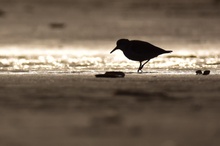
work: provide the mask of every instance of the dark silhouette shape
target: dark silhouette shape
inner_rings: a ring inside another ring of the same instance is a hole
[[[120,72],[114,71],[109,71],[111,72],[107,72],[104,74],[96,74],[95,76],[98,78],[104,78],[102,77],[107,78],[124,78],[125,77],[125,73],[118,71]]]
[[[205,70],[203,73],[203,75],[209,75],[210,74],[210,70]]]
[[[125,56],[129,59],[135,61],[139,61],[140,63],[140,65],[137,71],[138,72],[142,72],[142,69],[146,63],[150,61],[152,58],[157,57],[157,56],[165,53],[169,53],[173,51],[167,51],[153,45],[147,42],[137,40],[133,40],[129,41],[128,39],[121,39],[117,41],[117,46],[109,53],[111,53],[118,49],[122,50]],[[142,64],[143,61],[147,61],[145,62]]]
[[[197,70],[196,73],[196,75],[209,75],[210,74],[210,70],[205,70],[202,74],[202,71],[201,70]]]
[[[202,75],[202,71],[201,70],[197,70],[196,73],[196,75]]]

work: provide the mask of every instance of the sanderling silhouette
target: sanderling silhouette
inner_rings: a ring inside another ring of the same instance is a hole
[[[119,39],[116,44],[118,45],[109,53],[111,53],[118,49],[122,50],[122,51],[127,58],[134,61],[139,61],[140,63],[139,67],[137,71],[138,72],[142,72],[142,69],[146,63],[150,61],[151,59],[156,57],[159,55],[166,53],[170,53],[173,51],[167,51],[151,44],[150,43],[138,40],[137,40]]]

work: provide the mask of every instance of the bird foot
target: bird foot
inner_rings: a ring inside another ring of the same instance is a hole
[[[141,66],[139,67],[137,72],[140,73],[144,72],[142,70],[143,66]]]
[[[139,70],[138,68],[137,73],[142,73],[143,72],[140,68]]]

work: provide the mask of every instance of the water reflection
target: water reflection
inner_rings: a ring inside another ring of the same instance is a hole
[[[138,62],[127,60],[121,52],[109,55],[109,50],[95,50],[79,48],[50,49],[25,49],[9,48],[4,48],[0,50],[0,72],[33,72],[37,73],[46,72],[73,72],[77,73],[84,72],[90,73],[106,71],[112,70],[117,71],[133,72],[135,73],[138,66]],[[176,50],[171,54],[157,57],[149,62],[144,69],[144,71],[147,71],[173,73],[188,72],[197,69],[212,69],[212,72],[218,72],[220,65],[220,51],[215,51],[209,52],[201,50],[192,51],[182,50]]]

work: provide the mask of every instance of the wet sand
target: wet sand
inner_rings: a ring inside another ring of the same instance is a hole
[[[149,74],[127,74],[125,78],[95,78],[93,74],[72,74],[0,74],[0,141],[0,145],[5,146],[16,146],[20,145],[25,146],[47,146],[51,145],[56,146],[82,146],[86,145],[95,146],[101,145],[110,146],[110,145],[119,146],[147,145],[154,146],[205,146],[209,145],[216,146],[220,144],[220,100],[219,96],[220,90],[220,76],[212,74],[207,76],[197,76],[193,74],[186,75],[182,74],[175,75],[171,74],[147,73]]]

